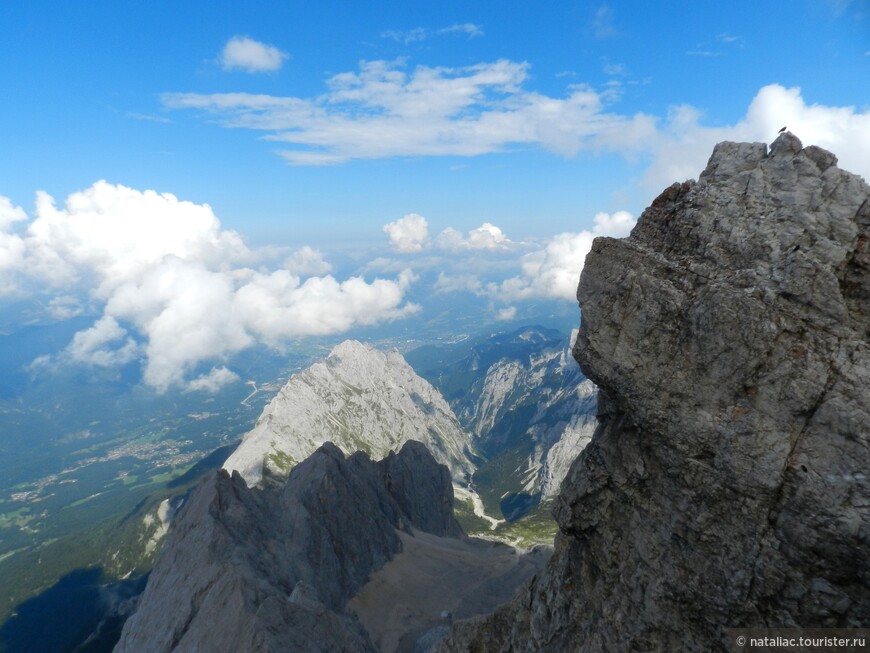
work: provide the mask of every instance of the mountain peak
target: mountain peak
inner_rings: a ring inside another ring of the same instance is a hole
[[[359,358],[369,356],[383,356],[383,353],[373,347],[356,340],[348,339],[335,346],[330,352],[327,359]]]
[[[627,239],[596,238],[587,257],[578,288],[582,322],[574,351],[584,373],[600,387],[599,426],[563,482],[555,511],[560,529],[551,563],[518,600],[489,619],[455,628],[441,650],[527,650],[546,642],[553,651],[666,650],[732,650],[726,628],[770,626],[862,627],[870,610],[866,563],[870,513],[854,498],[870,496],[868,433],[870,406],[870,187],[859,177],[838,168],[832,154],[784,132],[768,151],[764,143],[719,143],[699,180],[673,184],[653,201]]]
[[[411,439],[425,443],[439,462],[446,464],[458,482],[464,482],[473,467],[466,454],[470,438],[461,428],[449,405],[432,385],[417,375],[397,351],[386,353],[354,340],[347,340],[336,346],[326,359],[293,376],[264,410],[253,430],[244,436],[242,443],[224,464],[225,469],[237,469],[249,484],[259,484],[264,473],[282,476],[328,440],[347,455],[360,450],[381,458]]]

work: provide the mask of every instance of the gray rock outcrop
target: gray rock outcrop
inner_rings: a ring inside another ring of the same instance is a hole
[[[583,320],[574,352],[584,373],[599,386],[599,425],[591,442],[572,465],[554,509],[560,530],[550,564],[517,599],[488,617],[455,625],[440,651],[729,651],[728,627],[857,627],[870,625],[870,208],[870,188],[861,178],[837,168],[835,156],[785,133],[772,144],[720,143],[698,180],[671,185],[645,211],[628,239],[597,238],[586,260],[578,291]]]
[[[364,452],[346,456],[329,442],[292,470],[285,485],[271,484],[264,489],[248,488],[239,473],[215,472],[197,488],[174,523],[135,614],[127,622],[115,652],[250,651],[375,651],[370,639],[358,620],[345,609],[347,601],[365,585],[370,575],[402,549],[399,532],[421,531],[439,536],[461,536],[462,530],[453,518],[453,498],[450,471],[437,463],[420,442],[408,441],[398,453],[373,463]]]

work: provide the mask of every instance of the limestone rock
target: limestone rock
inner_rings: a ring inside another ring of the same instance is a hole
[[[249,485],[260,483],[264,470],[281,477],[325,442],[330,441],[347,454],[363,450],[374,458],[381,458],[410,440],[423,441],[439,462],[448,466],[458,484],[465,485],[474,467],[467,454],[471,439],[462,429],[448,404],[434,387],[416,374],[397,351],[383,352],[356,341],[348,340],[335,347],[326,360],[292,376],[263,412],[253,430],[245,435],[240,445],[223,465],[228,471],[237,470]]]
[[[583,320],[574,352],[584,373],[599,386],[599,425],[592,440],[571,467],[554,510],[561,529],[550,564],[515,601],[488,617],[456,625],[440,651],[730,651],[726,627],[867,627],[870,613],[870,264],[870,188],[861,178],[837,168],[835,156],[785,133],[768,149],[761,143],[721,143],[698,179],[669,187],[650,205],[628,239],[597,238],[586,260],[578,291]]]
[[[251,651],[375,651],[369,637],[356,618],[344,609],[351,597],[364,586],[368,578],[402,548],[399,532],[421,531],[440,536],[460,536],[462,531],[454,519],[450,473],[435,461],[422,444],[410,441],[397,453],[375,464],[362,452],[347,457],[329,442],[293,469],[284,485],[271,484],[264,489],[248,488],[241,475],[220,470],[206,479],[194,492],[173,525],[135,614],[127,620],[116,652]]]

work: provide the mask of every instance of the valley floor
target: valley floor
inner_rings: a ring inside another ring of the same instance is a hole
[[[490,612],[498,605],[508,600],[522,583],[543,568],[551,553],[550,547],[537,547],[526,554],[505,545],[472,538],[460,539],[440,537],[416,531],[413,536],[400,532],[403,550],[373,575],[367,584],[347,606],[357,614],[376,646],[384,653],[401,653],[415,650],[418,643],[436,639],[445,633],[452,618],[460,619]]]

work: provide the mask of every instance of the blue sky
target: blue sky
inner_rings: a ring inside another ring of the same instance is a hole
[[[543,297],[568,302],[592,235],[625,235],[643,208],[670,182],[696,176],[719,139],[773,141],[780,126],[838,154],[842,167],[870,177],[870,4],[865,0],[803,0],[785,3],[744,2],[378,3],[318,2],[57,2],[9,0],[0,4],[0,84],[4,90],[0,111],[0,301],[38,304],[49,320],[92,313],[95,325],[68,348],[67,357],[83,364],[111,365],[139,357],[154,388],[232,377],[220,361],[237,350],[299,336],[349,332],[361,324],[425,314],[427,294],[459,292],[482,299],[498,316],[511,317],[524,301]],[[259,318],[227,321],[224,331],[205,330],[176,352],[166,344],[167,333],[255,305]],[[193,368],[212,362],[213,370],[197,378]],[[304,326],[290,330],[277,326],[284,318]]]

